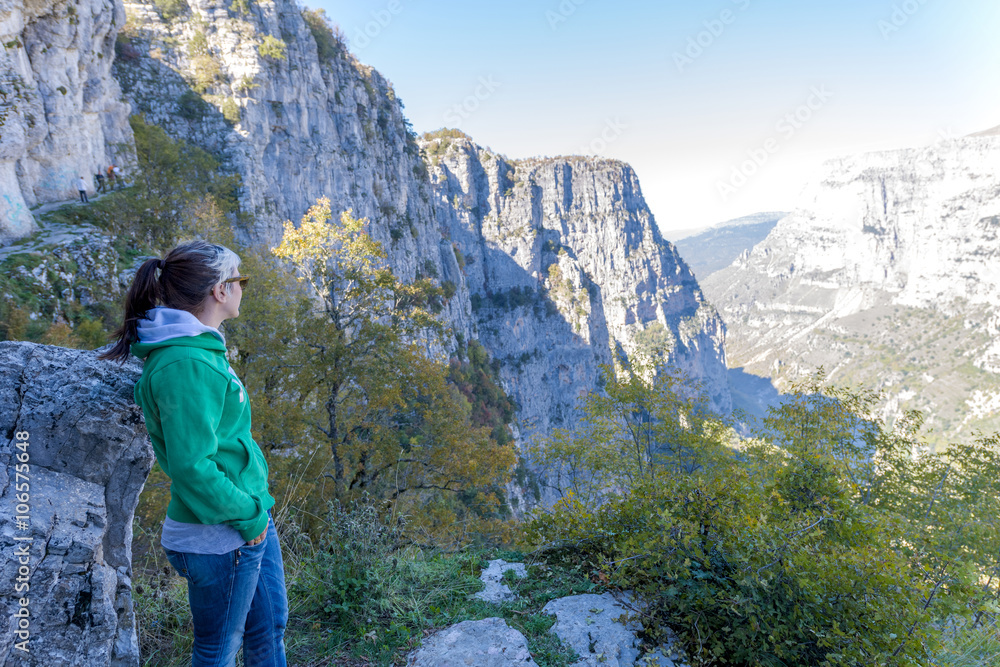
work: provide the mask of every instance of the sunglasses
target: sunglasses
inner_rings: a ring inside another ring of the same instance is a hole
[[[235,282],[238,282],[241,288],[241,289],[245,289],[250,279],[250,276],[238,276],[223,281],[222,280],[223,284]]]

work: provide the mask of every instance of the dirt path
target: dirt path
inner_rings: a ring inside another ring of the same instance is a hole
[[[14,254],[38,251],[45,246],[60,245],[65,245],[76,240],[96,235],[103,236],[103,232],[98,228],[89,224],[69,224],[52,222],[41,219],[44,214],[66,206],[86,206],[80,200],[70,200],[45,204],[32,211],[39,229],[31,235],[15,241],[9,245],[0,247],[0,262]],[[91,201],[98,199],[101,195],[96,195]]]

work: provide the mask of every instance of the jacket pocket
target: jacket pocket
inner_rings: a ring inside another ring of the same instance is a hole
[[[266,487],[266,463],[258,447],[242,438],[238,438],[238,440],[245,450],[248,458],[247,463],[240,473],[240,480],[244,486],[244,490],[248,492],[255,491],[247,486],[247,476],[256,477],[258,482],[262,484]]]

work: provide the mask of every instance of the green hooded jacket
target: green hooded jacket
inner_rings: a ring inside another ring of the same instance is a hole
[[[268,523],[268,511],[275,503],[268,490],[268,467],[262,452],[251,436],[251,411],[246,390],[225,359],[225,344],[210,332],[194,336],[181,336],[154,343],[133,343],[131,352],[144,361],[143,373],[134,390],[135,401],[142,408],[157,460],[171,480],[171,496],[166,516],[181,523],[222,524],[233,526],[247,542],[261,535]]]

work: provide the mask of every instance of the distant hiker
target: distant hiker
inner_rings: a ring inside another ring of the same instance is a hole
[[[123,185],[121,171],[119,167],[115,165],[112,165],[113,174],[116,184],[117,189],[121,189]]]
[[[85,180],[83,176],[80,176],[77,185],[82,203],[89,203],[87,196],[86,190],[87,188]]]
[[[96,192],[103,193],[105,192],[105,178],[103,173],[99,172],[95,174],[95,179],[97,184],[96,188]]]
[[[116,165],[112,164],[107,167],[106,171],[108,182],[108,188],[113,189],[115,184],[114,182],[115,178],[115,174],[114,170]]]

